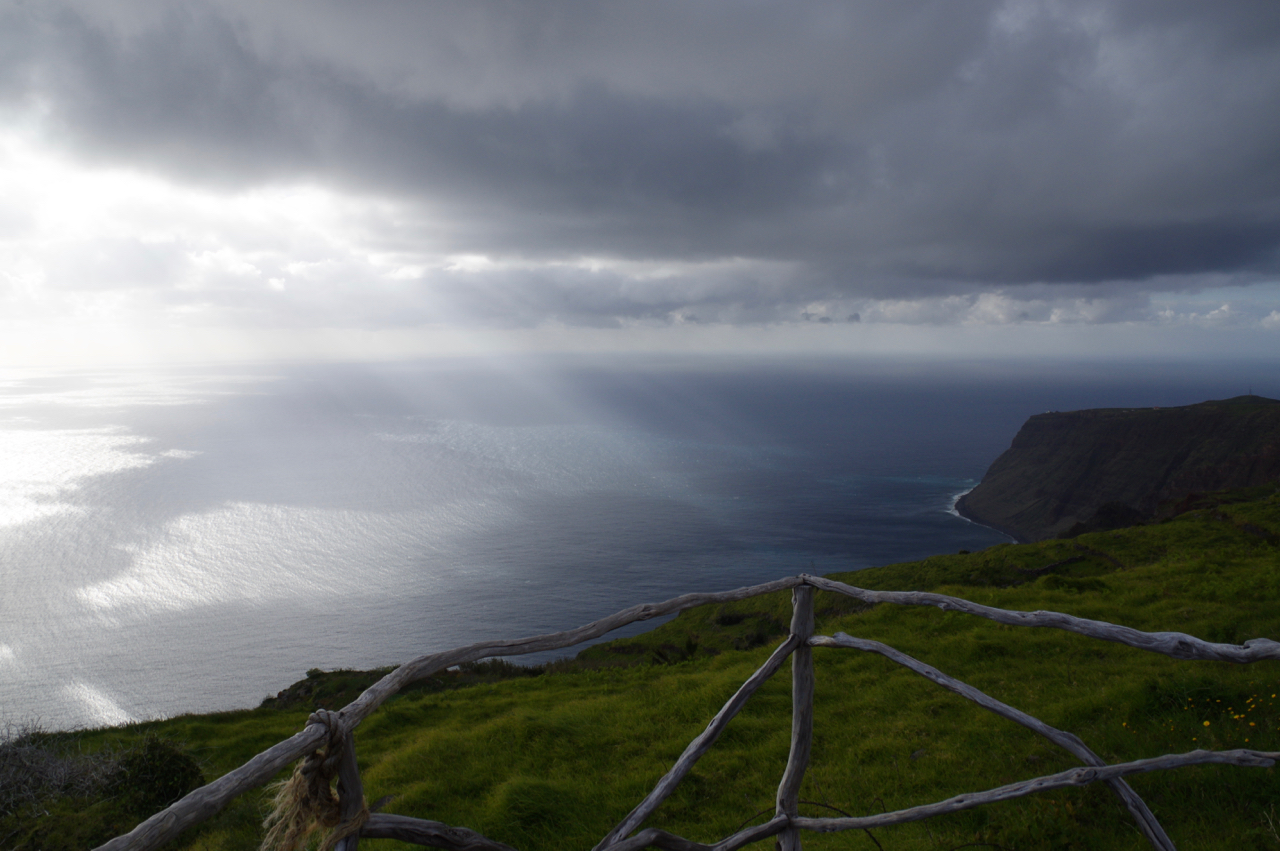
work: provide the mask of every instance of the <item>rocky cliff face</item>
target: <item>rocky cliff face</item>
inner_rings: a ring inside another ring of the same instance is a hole
[[[955,506],[963,516],[1007,533],[1022,541],[1042,540],[1068,533],[1074,528],[1124,525],[1155,516],[1161,505],[1197,492],[1256,486],[1280,481],[1280,401],[1250,395],[1177,408],[1105,409],[1048,413],[1031,417],[1016,435],[1010,448],[993,463],[980,484]]]

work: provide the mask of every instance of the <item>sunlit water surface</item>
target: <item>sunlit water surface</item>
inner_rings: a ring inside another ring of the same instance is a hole
[[[450,362],[374,367],[274,367],[221,372],[7,374],[0,382],[0,722],[72,727],[250,706],[314,668],[374,667],[474,641],[567,629],[628,606],[696,590],[721,590],[805,571],[827,573],[988,546],[1006,539],[948,512],[956,495],[974,484],[1028,414],[1104,405],[1173,405],[1238,394],[1241,375],[1146,370],[1002,374],[904,365],[676,363],[622,366],[565,361],[515,368],[488,363]]]

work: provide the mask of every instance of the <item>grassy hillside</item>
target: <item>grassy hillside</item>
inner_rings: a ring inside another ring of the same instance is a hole
[[[355,731],[368,800],[395,795],[383,809],[470,827],[522,849],[589,848],[640,799],[732,693],[777,644],[790,615],[786,594],[692,610],[644,635],[598,646],[533,676],[491,664],[440,678],[393,700]],[[884,641],[1080,737],[1109,762],[1201,747],[1280,749],[1280,665],[1181,662],[1061,632],[1009,627],[939,610],[859,605],[848,599],[818,594],[818,632],[843,632]],[[1057,610],[1149,630],[1177,630],[1220,642],[1280,636],[1280,495],[1273,490],[1208,501],[1169,522],[1028,545],[1011,545],[836,576],[865,588],[934,590],[1005,608]],[[817,649],[815,754],[802,793],[805,814],[865,814],[909,806],[1073,767],[1074,760],[1047,743],[882,659],[847,650]],[[311,704],[341,705],[372,675],[315,673],[262,708],[24,740],[72,763],[95,761],[115,782],[29,795],[0,818],[0,848],[84,848],[128,826],[141,808],[118,765],[152,748],[154,771],[133,770],[154,800],[182,771],[184,753],[209,780],[300,728]],[[1040,796],[868,834],[805,835],[806,848],[897,849],[1130,849],[1144,846],[1123,808],[1104,787],[1089,788]],[[700,841],[714,841],[768,811],[788,752],[790,701],[786,670],[763,688],[650,823]],[[1132,778],[1180,849],[1280,848],[1280,780],[1275,769],[1199,767]],[[249,795],[175,844],[188,849],[255,849],[264,808],[261,795]]]

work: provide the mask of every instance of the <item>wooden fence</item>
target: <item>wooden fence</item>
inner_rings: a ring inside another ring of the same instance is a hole
[[[1211,643],[1177,632],[1150,633],[1059,613],[1008,611],[934,593],[871,591],[816,576],[802,575],[721,593],[689,594],[656,604],[638,605],[573,630],[516,640],[485,642],[419,657],[389,673],[339,712],[317,710],[301,732],[261,753],[230,773],[196,790],[97,851],[141,851],[158,848],[184,830],[214,816],[236,796],[263,785],[291,763],[302,759],[290,782],[304,813],[327,815],[328,845],[340,851],[355,851],[360,838],[388,838],[455,851],[514,851],[509,847],[464,828],[398,815],[368,813],[356,764],[352,730],[404,685],[465,662],[567,648],[632,623],[706,604],[731,602],[792,588],[793,614],[789,636],[735,693],[644,799],[596,845],[593,851],[635,851],[650,847],[679,851],[730,851],[775,835],[783,851],[800,851],[800,831],[828,832],[886,827],[1060,788],[1103,782],[1120,798],[1154,848],[1170,851],[1175,847],[1145,803],[1123,779],[1128,774],[1206,763],[1270,767],[1280,754],[1243,749],[1223,751],[1200,750],[1108,765],[1073,734],[1054,728],[884,644],[839,633],[832,636],[814,635],[814,591],[844,594],[869,604],[933,606],[1013,625],[1060,629],[1181,659],[1243,663],[1280,659],[1280,643],[1260,637],[1238,645]],[[813,733],[814,647],[846,648],[878,653],[994,713],[1034,731],[1081,760],[1083,767],[871,817],[806,818],[798,814],[799,791],[809,758]],[[635,832],[670,794],[760,686],[781,668],[788,656],[792,658],[793,707],[790,755],[777,791],[775,816],[708,846],[653,828]],[[288,833],[291,814],[277,819],[278,836]]]

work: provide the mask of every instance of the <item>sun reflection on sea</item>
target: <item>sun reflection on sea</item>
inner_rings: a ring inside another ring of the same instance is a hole
[[[63,690],[65,696],[79,706],[83,716],[92,719],[93,724],[99,726],[113,726],[127,724],[137,720],[101,689],[84,682],[76,682],[65,686]]]
[[[79,481],[87,477],[115,473],[152,464],[156,457],[136,451],[148,441],[122,429],[103,428],[80,430],[0,430],[0,527],[17,525],[60,513],[80,510],[64,498],[79,487]]]

